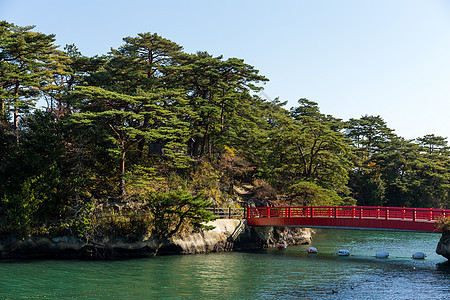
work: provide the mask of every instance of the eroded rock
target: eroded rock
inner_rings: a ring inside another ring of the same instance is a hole
[[[83,258],[106,259],[118,257],[152,256],[156,253],[161,254],[189,254],[230,251],[251,250],[267,247],[273,247],[280,243],[288,245],[293,245],[309,243],[313,232],[309,229],[291,228],[257,227],[246,226],[245,220],[227,219],[220,219],[207,224],[215,226],[213,230],[172,238],[164,242],[147,237],[142,240],[130,242],[115,236],[86,242],[71,236],[64,236],[51,238],[43,237],[35,237],[22,240],[3,240],[0,244],[0,255],[4,258],[56,257],[67,258]]]
[[[441,237],[436,249],[436,253],[443,256],[449,260],[450,260],[450,231],[444,231]]]

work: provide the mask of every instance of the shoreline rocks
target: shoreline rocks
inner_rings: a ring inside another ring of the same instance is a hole
[[[0,258],[6,259],[23,258],[106,259],[132,257],[143,257],[154,256],[157,250],[158,255],[183,254],[193,254],[215,252],[238,251],[249,251],[269,247],[274,247],[280,243],[291,245],[306,244],[311,242],[312,230],[300,228],[258,227],[250,227],[246,225],[245,220],[227,219],[219,219],[209,224],[216,227],[212,230],[172,238],[166,242],[158,249],[159,242],[151,238],[131,243],[124,241],[117,237],[100,241],[83,241],[72,236],[66,236],[50,238],[46,237],[32,237],[21,240],[15,240],[9,237],[3,239],[0,243]]]
[[[449,260],[450,260],[450,231],[446,231],[444,230],[441,237],[439,242],[436,248],[436,253],[440,255],[441,255]]]

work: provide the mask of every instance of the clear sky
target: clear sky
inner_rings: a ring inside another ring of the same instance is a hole
[[[242,58],[271,80],[265,86],[264,94],[268,97],[288,101],[288,107],[295,106],[299,98],[307,98],[318,103],[322,112],[346,120],[364,115],[380,115],[397,134],[412,139],[430,133],[450,138],[450,0],[294,0],[290,1],[208,0],[120,1],[114,0],[66,1],[56,0],[0,0],[0,19],[22,26],[37,25],[35,30],[48,34],[56,34],[57,44],[62,45],[74,43],[85,56],[101,55],[122,45],[122,38],[144,32],[156,33],[183,46],[186,52],[207,51],[211,54]]]

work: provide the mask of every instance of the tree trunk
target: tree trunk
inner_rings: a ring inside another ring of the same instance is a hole
[[[208,138],[209,134],[209,123],[206,127],[205,133],[202,140],[202,145],[200,155],[200,157],[203,157],[205,150],[206,146],[206,142]]]
[[[122,155],[120,162],[120,175],[121,191],[121,195],[124,196],[126,195],[125,182],[125,157],[126,153],[125,150],[123,150]]]
[[[19,113],[18,108],[16,105],[14,112],[14,129],[16,133],[16,146],[19,147],[19,131],[18,127]],[[19,82],[17,82],[15,86],[15,94],[18,101],[19,98]]]
[[[224,127],[224,115],[225,105],[225,101],[222,101],[221,106],[221,133],[223,133]]]
[[[199,152],[201,137],[197,135],[195,135],[189,140],[188,145],[188,150],[190,154],[190,156],[194,158],[199,156]]]
[[[16,135],[16,146],[19,147],[19,135],[18,122],[19,116],[18,112],[18,108],[16,107],[14,111],[14,128]]]
[[[146,141],[145,137],[143,136],[139,136],[138,147],[138,158],[141,159],[142,159],[143,155],[143,151]],[[148,116],[145,116],[144,121],[143,128],[147,128],[148,124],[148,120],[149,120]]]
[[[207,122],[205,132],[203,136],[202,143],[201,151],[200,153],[200,157],[203,157],[206,145],[207,139],[209,138],[210,120],[210,115],[208,114]]]

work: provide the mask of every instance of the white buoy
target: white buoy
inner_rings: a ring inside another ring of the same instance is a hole
[[[376,257],[379,258],[387,258],[389,257],[389,253],[386,251],[380,251],[376,253]]]
[[[412,257],[414,259],[424,259],[426,258],[426,254],[422,252],[417,252],[413,254]]]
[[[308,247],[307,250],[307,252],[312,254],[313,253],[317,253],[317,249],[314,247]]]
[[[344,249],[340,249],[339,251],[338,249],[338,255],[343,256],[349,256],[350,254],[348,250]]]

